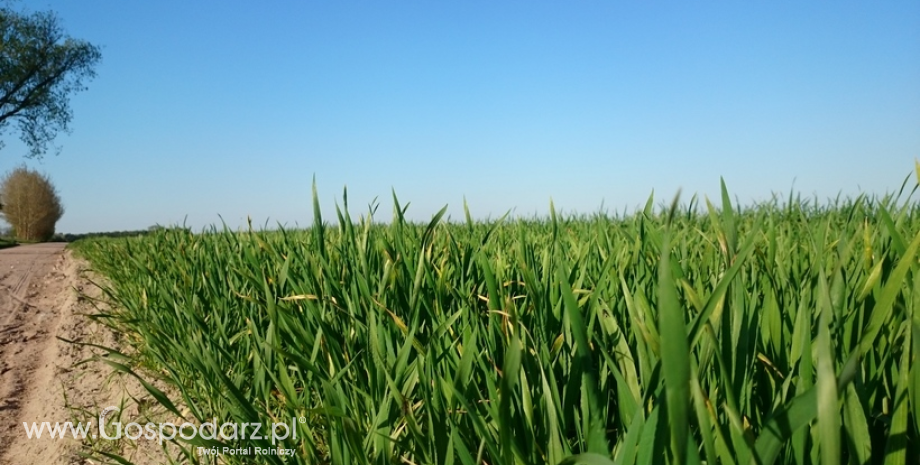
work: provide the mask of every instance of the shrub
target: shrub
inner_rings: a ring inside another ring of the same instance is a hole
[[[56,222],[62,217],[64,210],[57,192],[49,178],[45,175],[21,165],[8,174],[0,182],[0,203],[2,203],[2,214],[5,220],[11,225],[14,234],[19,240],[34,241],[44,241],[49,239],[54,235]]]

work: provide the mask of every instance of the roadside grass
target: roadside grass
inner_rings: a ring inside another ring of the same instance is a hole
[[[103,290],[113,309],[100,317],[123,335],[135,357],[128,362],[117,352],[97,359],[126,374],[153,373],[181,394],[173,400],[148,383],[147,389],[162,407],[193,422],[294,423],[297,435],[272,443],[272,437],[177,441],[188,463],[475,464],[563,463],[902,464],[920,453],[920,209],[906,181],[899,194],[878,198],[837,199],[826,204],[794,196],[748,207],[733,205],[723,182],[721,210],[697,199],[656,209],[652,197],[644,210],[625,217],[557,215],[551,205],[549,218],[481,222],[445,223],[442,210],[427,224],[409,223],[398,200],[390,224],[375,224],[370,211],[353,220],[344,200],[334,227],[324,222],[314,188],[314,224],[309,230],[262,232],[212,228],[197,235],[185,230],[161,230],[139,238],[81,240],[72,246],[110,280]],[[198,456],[196,447],[280,447],[297,451],[295,456]]]

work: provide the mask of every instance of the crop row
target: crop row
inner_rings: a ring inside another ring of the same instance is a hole
[[[920,261],[920,208],[897,197],[841,199],[825,204],[792,197],[741,209],[733,208],[723,184],[722,208],[695,201],[656,209],[652,202],[633,215],[550,216],[534,219],[447,222],[439,212],[428,225],[408,222],[398,201],[388,224],[375,224],[371,211],[353,219],[345,203],[332,224],[323,221],[315,194],[313,227],[298,231],[160,230],[142,238],[82,240],[77,249],[107,278],[106,297],[115,306],[104,318],[130,342],[131,363],[105,358],[114,367],[171,384],[173,399],[149,385],[161,405],[197,423],[211,420],[268,423],[296,418],[297,436],[274,446],[266,439],[220,445],[295,448],[295,458],[220,456],[221,463],[424,463],[457,464],[616,463],[831,464],[904,463],[920,454]],[[217,461],[194,450],[217,442],[198,439],[179,443],[188,462]]]

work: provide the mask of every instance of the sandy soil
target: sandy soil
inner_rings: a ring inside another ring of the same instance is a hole
[[[99,461],[84,458],[79,453],[104,451],[117,453],[138,464],[164,463],[166,459],[156,445],[92,439],[52,439],[46,431],[41,438],[29,438],[23,423],[85,421],[96,418],[105,407],[114,405],[123,407],[122,415],[140,415],[139,409],[148,401],[142,390],[127,377],[113,375],[111,369],[99,362],[77,365],[81,361],[103,352],[90,346],[67,343],[60,339],[113,347],[118,345],[117,335],[85,315],[97,313],[96,300],[101,291],[87,279],[87,264],[76,258],[60,244],[48,243],[22,246],[0,250],[0,465],[59,464],[95,464]]]

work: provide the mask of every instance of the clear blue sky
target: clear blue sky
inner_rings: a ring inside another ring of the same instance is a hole
[[[920,155],[920,1],[855,2],[765,1],[726,2],[544,1],[210,1],[38,0],[16,4],[20,8],[57,11],[68,33],[102,46],[103,60],[88,90],[73,97],[73,133],[56,138],[63,151],[39,161],[23,159],[17,133],[5,133],[6,148],[0,151],[0,172],[24,163],[47,173],[57,185],[67,210],[57,229],[63,232],[126,230],[184,221],[195,229],[224,220],[235,229],[250,215],[256,223],[310,224],[311,180],[316,175],[326,219],[334,220],[332,206],[347,184],[353,214],[361,213],[375,196],[381,198],[378,220],[390,219],[390,191],[394,188],[414,219],[426,219],[447,203],[453,219],[461,218],[464,195],[475,217],[547,212],[550,198],[565,211],[621,210],[643,204],[652,190],[664,201],[678,189],[716,198],[721,175],[732,193],[746,204],[791,189],[824,199],[838,194],[881,193],[898,189]]]

